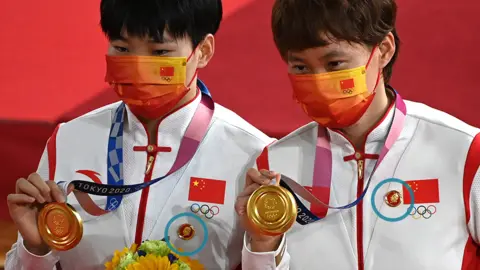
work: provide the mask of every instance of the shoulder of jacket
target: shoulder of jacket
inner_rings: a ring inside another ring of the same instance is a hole
[[[249,123],[241,117],[232,111],[228,109],[217,103],[215,103],[215,107],[214,118],[215,124],[223,125],[235,130],[241,132],[248,134],[253,138],[259,141],[263,144],[266,145],[270,143],[274,140]]]
[[[439,110],[435,109],[424,104],[410,101],[406,101],[407,109],[407,117],[411,117],[426,124],[434,126],[441,130],[448,130],[459,133],[464,134],[465,138],[473,139],[480,131],[480,129],[470,125],[449,114]]]
[[[110,123],[112,116],[117,108],[122,102],[115,102],[91,111],[85,114],[64,123],[61,123],[60,125],[62,129],[70,127],[75,127],[79,125],[91,124],[92,122],[103,123],[106,121],[108,122],[107,126],[110,127]]]
[[[297,129],[285,136],[271,144],[269,147],[270,148],[278,146],[280,146],[291,139],[295,138],[302,135],[307,132],[309,132],[318,127],[318,124],[315,122],[311,122]]]

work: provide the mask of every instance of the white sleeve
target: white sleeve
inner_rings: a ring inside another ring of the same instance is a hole
[[[5,270],[49,270],[56,269],[55,265],[59,261],[59,257],[52,251],[47,254],[43,256],[38,256],[31,253],[26,249],[23,243],[23,239],[19,233],[17,241],[13,246],[11,250],[6,254]],[[43,179],[48,179],[48,155],[46,150],[44,150],[37,171]]]
[[[244,240],[244,244],[242,252],[242,270],[289,270],[290,256],[287,250],[287,245],[286,236],[284,235],[279,246],[276,251],[268,252],[252,252],[250,248],[250,237],[245,233]]]

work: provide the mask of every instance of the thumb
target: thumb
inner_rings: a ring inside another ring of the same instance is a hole
[[[275,180],[275,185],[279,186],[281,181],[281,174],[276,173],[278,174],[275,175],[274,182]]]

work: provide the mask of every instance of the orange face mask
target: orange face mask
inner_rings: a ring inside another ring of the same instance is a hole
[[[112,56],[106,55],[107,69],[105,80],[111,85],[122,101],[126,103],[134,114],[147,119],[157,119],[164,115],[173,109],[178,102],[188,93],[189,89],[195,75],[187,86],[185,86],[186,78],[186,66],[189,58],[181,57],[163,57],[141,56]]]
[[[374,91],[369,93],[367,85],[366,71],[376,48],[374,48],[366,65],[357,68],[319,74],[312,74],[300,75],[288,74],[293,88],[294,97],[308,116],[321,125],[330,128],[342,128],[350,126],[357,122],[364,114],[373,100],[374,96]],[[381,73],[379,72],[374,90],[378,86]]]

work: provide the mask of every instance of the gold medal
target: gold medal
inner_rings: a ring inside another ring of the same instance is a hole
[[[53,249],[61,251],[69,250],[76,246],[81,240],[83,233],[83,228],[82,219],[72,206],[65,203],[58,203],[54,202],[46,205],[41,209],[38,218],[38,226],[39,232],[44,242]]]
[[[280,186],[274,185],[269,185],[267,186],[263,186],[256,190],[250,197],[247,203],[247,215],[250,222],[261,234],[274,236],[282,234],[289,230],[296,220],[297,212],[297,207],[296,202],[292,194],[286,189]]]

